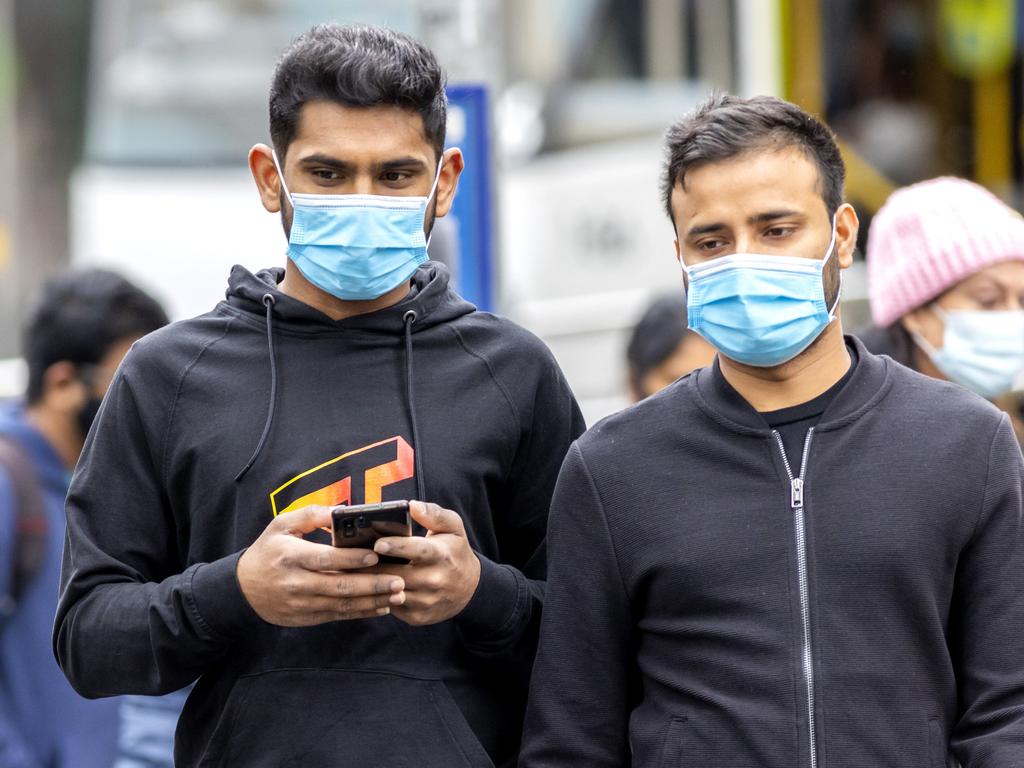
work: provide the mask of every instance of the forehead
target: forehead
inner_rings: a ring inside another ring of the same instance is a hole
[[[705,163],[690,169],[685,176],[685,184],[677,182],[672,190],[671,203],[677,226],[692,225],[697,220],[726,219],[736,216],[747,216],[768,210],[784,208],[810,214],[825,207],[821,194],[819,173],[816,165],[799,147],[754,149],[725,160]]]
[[[322,153],[342,159],[357,159],[361,157],[390,157],[409,155],[432,157],[434,149],[425,137],[423,119],[417,111],[395,106],[354,107],[327,101],[319,100],[306,103],[300,108],[295,135],[288,149],[289,155],[296,151],[301,154]]]
[[[954,289],[970,290],[993,287],[1005,288],[1015,292],[1024,291],[1024,253],[1020,257],[991,264],[969,276],[959,283]]]

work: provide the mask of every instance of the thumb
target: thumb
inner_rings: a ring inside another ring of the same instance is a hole
[[[439,534],[444,533],[465,536],[463,521],[458,514],[433,503],[426,503],[418,501],[410,501],[410,514],[413,519],[433,534]]]
[[[280,514],[273,522],[279,532],[300,537],[317,529],[330,526],[332,518],[331,513],[331,507],[319,505],[314,505],[301,508],[297,510]]]

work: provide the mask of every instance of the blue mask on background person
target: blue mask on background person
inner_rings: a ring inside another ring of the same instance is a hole
[[[372,300],[384,295],[412,277],[418,266],[428,260],[427,238],[423,230],[427,208],[437,188],[441,166],[440,161],[428,196],[397,196],[346,194],[290,194],[275,153],[273,157],[283,189],[293,208],[287,255],[308,281],[341,300]]]
[[[932,310],[944,321],[943,348],[936,349],[917,333],[911,334],[915,341],[929,356],[940,371],[948,378],[987,398],[992,398],[1011,390],[1017,377],[1024,371],[1024,310],[995,311],[944,310],[935,304]]]
[[[831,242],[822,260],[788,256],[752,254],[732,254],[683,268],[688,279],[687,298],[689,328],[703,337],[723,355],[738,362],[759,367],[776,366],[791,360],[808,347],[832,321],[839,299],[838,295],[831,309],[827,307],[824,293],[823,270],[834,251],[836,239],[835,222],[833,217]]]

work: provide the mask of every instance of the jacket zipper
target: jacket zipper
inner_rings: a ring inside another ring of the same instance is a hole
[[[777,430],[771,431],[777,442],[790,483],[791,496],[790,505],[793,511],[797,556],[798,581],[803,632],[802,653],[802,661],[807,695],[809,752],[810,768],[817,768],[817,754],[815,724],[815,699],[812,642],[811,638],[806,535],[806,525],[803,494],[808,460],[808,454],[814,430],[812,426],[808,431],[804,442],[799,476],[794,477],[781,436]]]

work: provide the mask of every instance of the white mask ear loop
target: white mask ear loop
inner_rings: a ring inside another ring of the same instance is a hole
[[[837,235],[836,228],[836,218],[834,214],[832,218],[831,235],[830,243],[826,252],[826,254],[822,262],[823,266],[824,267],[832,256],[835,248]]]
[[[438,163],[437,169],[435,176],[430,192],[427,197],[427,202],[428,204],[433,197],[438,187],[441,169],[442,169],[444,161],[443,153]]]
[[[829,260],[833,256],[836,245],[837,232],[836,229],[836,213],[832,218],[832,229],[830,243],[827,251],[822,263],[822,275],[824,275],[824,270]],[[839,281],[839,285],[836,298],[828,314],[830,321],[834,318],[837,309],[842,295],[842,269],[838,270]]]
[[[278,160],[275,149],[272,149],[272,156],[275,167],[277,171],[282,188],[290,204],[294,207],[294,203],[285,181],[284,175]]]
[[[425,218],[427,209],[438,187],[441,169],[442,169],[444,161],[444,157],[442,152],[430,193],[429,194],[424,205],[424,220]],[[427,234],[426,241],[427,248],[429,246],[433,231],[433,226],[431,226],[431,231]]]
[[[914,342],[933,359],[938,355],[938,350],[932,345],[919,333],[915,331],[909,331],[910,335]],[[943,321],[943,337],[944,339],[948,315],[945,310],[937,304],[933,303],[928,309]]]

